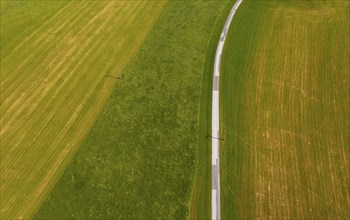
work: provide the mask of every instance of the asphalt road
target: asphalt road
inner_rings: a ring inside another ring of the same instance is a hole
[[[224,45],[226,38],[227,33],[232,21],[234,15],[243,0],[238,0],[233,7],[230,13],[223,30],[219,41],[216,53],[214,67],[213,79],[212,102],[212,219],[220,219],[220,166],[219,149],[220,145],[219,120],[219,84],[220,70],[221,58]]]

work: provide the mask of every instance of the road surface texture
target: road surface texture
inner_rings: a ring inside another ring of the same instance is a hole
[[[220,138],[219,133],[219,82],[220,70],[221,58],[224,45],[226,38],[227,33],[231,23],[234,15],[239,6],[243,0],[238,0],[233,7],[230,13],[225,25],[219,41],[215,57],[214,69],[213,80],[212,103],[212,219],[220,219],[220,171],[219,149]]]

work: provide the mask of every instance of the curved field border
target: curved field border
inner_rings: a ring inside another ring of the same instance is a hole
[[[350,107],[349,98],[350,82],[349,78],[350,66],[348,58],[350,50],[349,1],[246,1],[240,7],[232,24],[237,28],[230,29],[222,60],[222,72],[220,84],[221,129],[224,140],[221,150],[221,183],[222,209],[221,214],[223,219],[348,219],[350,202],[349,187],[350,135],[349,130],[350,118],[349,111]]]
[[[220,141],[221,141],[220,137],[219,101],[219,92],[220,88],[219,85],[221,61],[222,54],[227,34],[228,30],[229,31],[232,20],[238,8],[243,1],[244,0],[237,0],[232,9],[227,19],[218,43],[217,49],[214,62],[213,75],[212,101],[212,131],[211,135],[212,143],[212,202],[212,219],[220,219],[220,199],[221,201],[220,192]]]
[[[214,61],[217,45],[217,41],[220,37],[222,29],[233,5],[235,1],[228,1],[225,7],[222,11],[216,22],[215,28],[212,33],[207,48],[203,75],[201,97],[199,124],[199,129],[198,156],[196,174],[193,189],[190,219],[211,219],[211,144],[211,140],[210,136],[211,128],[211,116],[212,78],[212,71],[214,67]]]

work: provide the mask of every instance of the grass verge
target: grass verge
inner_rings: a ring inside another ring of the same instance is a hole
[[[193,189],[191,212],[191,219],[211,219],[211,151],[211,139],[208,137],[211,136],[211,108],[212,86],[213,71],[215,55],[220,36],[228,15],[235,1],[227,1],[224,8],[217,19],[216,24],[211,36],[207,49],[204,67],[202,87],[200,108],[199,121],[199,134],[198,155],[196,176]]]

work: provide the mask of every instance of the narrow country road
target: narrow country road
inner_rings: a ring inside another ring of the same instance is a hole
[[[238,0],[233,7],[230,13],[223,30],[219,41],[215,57],[214,69],[213,78],[212,103],[212,219],[220,219],[220,168],[219,147],[220,142],[219,123],[219,82],[220,70],[221,58],[224,45],[226,38],[227,33],[231,23],[234,15],[239,6],[243,0]]]

